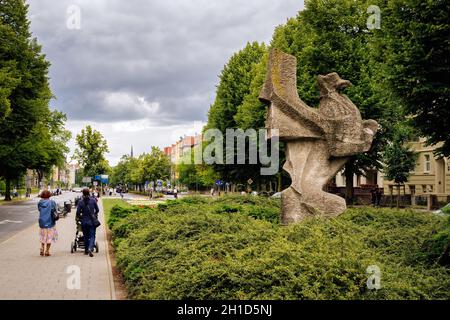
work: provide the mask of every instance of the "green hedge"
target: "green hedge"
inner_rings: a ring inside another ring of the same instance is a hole
[[[279,200],[238,196],[212,199],[199,197],[186,198],[169,202],[154,209],[137,207],[127,208],[116,206],[112,208],[109,224],[113,232],[119,266],[122,271],[131,297],[135,299],[410,299],[448,299],[450,295],[450,271],[447,265],[439,265],[437,254],[446,240],[440,239],[430,251],[432,240],[438,235],[449,231],[450,226],[443,217],[409,211],[396,211],[384,209],[351,209],[337,219],[320,219],[312,218],[299,224],[285,227],[278,225],[278,215],[280,208]],[[381,289],[376,291],[367,289],[367,266],[376,265],[381,269]]]

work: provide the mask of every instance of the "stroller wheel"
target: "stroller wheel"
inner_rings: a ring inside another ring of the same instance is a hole
[[[97,254],[99,251],[99,249],[98,242],[95,243],[95,248]]]

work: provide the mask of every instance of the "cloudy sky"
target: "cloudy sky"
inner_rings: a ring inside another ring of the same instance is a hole
[[[132,144],[136,155],[148,151],[152,145],[163,147],[172,143],[180,136],[201,131],[202,126],[206,120],[209,107],[213,101],[219,73],[231,55],[250,41],[269,42],[275,27],[283,23],[303,8],[303,0],[62,0],[29,0],[31,28],[52,65],[50,70],[51,86],[56,98],[52,103],[53,107],[66,113],[68,117],[67,127],[75,136],[85,125],[90,124],[103,133],[110,147],[109,161],[114,166],[122,155],[129,153]],[[72,140],[69,147],[75,148]],[[78,20],[77,9],[80,13]]]

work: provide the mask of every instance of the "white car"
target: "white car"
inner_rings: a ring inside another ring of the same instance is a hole
[[[72,191],[77,193],[81,193],[82,192],[82,188],[76,187],[77,188],[73,188]]]
[[[274,194],[270,197],[275,198],[281,198],[281,192],[278,192]]]
[[[435,214],[442,215],[444,215],[444,211],[443,213],[444,208],[450,208],[450,203],[448,204],[442,208],[438,210],[432,212]]]

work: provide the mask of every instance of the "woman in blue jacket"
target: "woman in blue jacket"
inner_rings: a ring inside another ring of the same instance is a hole
[[[50,249],[51,243],[56,241],[58,237],[57,231],[55,227],[56,223],[53,218],[52,211],[56,211],[57,207],[56,202],[50,199],[51,195],[50,191],[44,190],[41,195],[41,199],[38,204],[39,216],[40,238],[41,247],[40,250],[40,256],[50,256]]]
[[[83,199],[78,202],[76,217],[77,220],[81,220],[81,224],[82,228],[85,246],[85,255],[89,254],[90,257],[93,257],[93,253],[95,244],[96,232],[96,227],[94,224],[94,220],[98,218],[99,209],[95,198],[91,197],[89,189],[85,188],[83,191]]]

